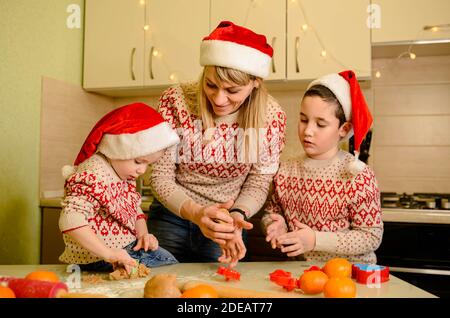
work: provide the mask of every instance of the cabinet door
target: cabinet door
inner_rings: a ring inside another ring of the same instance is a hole
[[[193,80],[197,80],[201,71],[201,67],[199,62],[200,52],[200,45],[202,38],[208,34],[209,28],[209,0],[147,0],[147,24],[149,28],[146,32],[146,39],[144,81],[146,86],[155,86],[171,84],[175,82],[181,82]]]
[[[292,80],[310,80],[329,73],[338,72],[347,69],[353,69],[359,78],[370,78],[371,68],[371,54],[370,31],[367,24],[369,0],[293,0],[288,2],[287,10],[288,14],[287,23],[288,30],[287,45],[287,79]],[[307,26],[306,30],[302,27]]]
[[[438,25],[450,23],[450,0],[433,0],[429,1],[419,0],[372,0],[372,3],[378,5],[379,11],[375,11],[375,18],[379,18],[380,28],[376,28],[372,29],[372,43],[378,43],[424,40],[449,39],[450,35],[450,28],[442,29],[436,32],[423,30],[424,26]]]
[[[144,82],[143,77],[144,60],[143,56],[144,50],[144,39],[145,3],[138,0],[86,0],[85,7],[85,29],[84,52],[84,88],[89,89],[132,87],[142,87]]]
[[[227,20],[239,25],[247,27],[258,33],[265,35],[269,44],[273,47],[274,53],[270,75],[266,80],[286,79],[286,1],[274,0],[213,0],[211,3],[211,14],[210,19],[212,31],[222,20]]]
[[[42,209],[41,234],[41,251],[40,264],[56,264],[61,263],[58,258],[64,252],[65,246],[62,235],[59,229],[58,225],[61,208],[46,208],[48,207]]]

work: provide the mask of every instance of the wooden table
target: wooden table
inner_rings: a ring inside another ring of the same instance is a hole
[[[269,281],[269,274],[276,269],[281,269],[291,272],[294,277],[298,278],[304,270],[313,265],[324,265],[315,263],[303,262],[241,262],[235,269],[241,273],[241,280],[225,282],[223,276],[216,274],[219,264],[215,263],[187,263],[171,265],[152,269],[151,275],[159,273],[175,273],[180,283],[192,280],[198,280],[218,284],[226,285],[231,287],[275,293],[281,297],[297,297],[302,298],[323,297],[323,294],[311,296],[302,294],[299,290],[289,292]],[[6,276],[23,277],[28,273],[35,270],[51,270],[58,274],[62,281],[69,285],[69,292],[81,292],[105,294],[109,297],[123,297],[138,298],[143,296],[143,287],[150,277],[131,280],[109,281],[107,274],[103,274],[105,282],[94,284],[89,284],[82,281],[77,267],[62,265],[0,265],[0,276]],[[362,298],[434,298],[435,296],[391,275],[389,281],[372,287],[357,283],[357,297]]]

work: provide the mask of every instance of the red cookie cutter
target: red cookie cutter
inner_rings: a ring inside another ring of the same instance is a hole
[[[280,269],[278,269],[273,272],[269,274],[270,281],[271,281],[289,291],[291,291],[296,288],[299,288],[299,280],[292,277],[291,273]]]
[[[228,268],[221,266],[220,265],[217,271],[217,274],[222,275],[225,277],[226,281],[233,280],[240,280],[240,273],[236,271],[229,268]]]
[[[365,284],[373,284],[385,282],[389,280],[389,267],[385,266],[376,265],[358,264],[352,264],[352,278],[356,280],[358,283]]]

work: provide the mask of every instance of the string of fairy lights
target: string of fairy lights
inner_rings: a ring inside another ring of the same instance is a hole
[[[304,7],[301,0],[289,0],[290,4],[295,4],[304,22],[301,26],[300,33],[312,32],[320,46],[320,52],[317,54],[323,59],[330,59],[342,69],[352,69],[357,72],[369,73],[369,70],[364,70],[358,69],[353,66],[348,65],[335,56],[332,49],[327,47],[314,26],[308,18],[307,12]],[[423,36],[424,32],[437,32],[444,29],[450,29],[450,24],[443,24],[441,25],[437,25],[425,26],[417,32],[416,38],[410,42],[407,50],[401,53],[387,65],[385,65],[386,68],[391,66],[391,64],[402,58],[408,58],[412,60],[415,60],[417,56],[412,47],[417,44],[419,39]],[[173,71],[164,57],[163,52],[156,46],[152,51],[153,57],[160,60],[169,75],[168,78],[171,82],[178,82],[181,76],[180,76],[179,72]],[[257,7],[259,0],[251,0],[248,5],[242,25],[246,26],[252,10]],[[371,70],[376,78],[380,78],[382,75],[382,68]],[[151,32],[150,25],[147,24],[143,26],[145,32]],[[139,0],[140,5],[146,5],[146,0]]]

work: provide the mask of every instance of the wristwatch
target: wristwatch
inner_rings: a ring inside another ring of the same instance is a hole
[[[235,208],[231,208],[233,209],[229,210],[229,213],[236,212],[237,212],[243,215],[244,219],[245,220],[247,221],[248,219],[246,214],[245,211],[241,210],[243,209]]]

